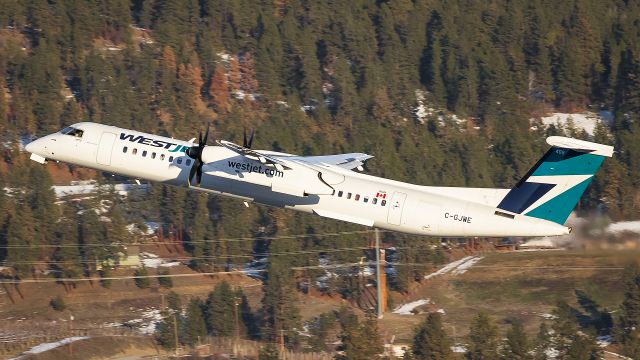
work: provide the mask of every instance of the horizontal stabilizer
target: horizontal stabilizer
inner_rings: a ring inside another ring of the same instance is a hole
[[[566,137],[556,136],[551,136],[547,138],[547,143],[552,146],[559,148],[570,149],[581,152],[585,152],[589,153],[593,155],[598,155],[607,157],[611,157],[613,154],[613,150],[614,150],[612,146],[581,140]]]

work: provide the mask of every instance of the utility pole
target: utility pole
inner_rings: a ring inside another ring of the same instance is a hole
[[[284,360],[286,359],[285,349],[284,334],[285,329],[280,329],[279,343],[279,348],[280,358]]]
[[[239,317],[238,306],[240,305],[239,298],[235,296],[234,300],[235,326],[235,336],[236,342],[238,342],[240,337]]]
[[[380,264],[380,248],[379,231],[376,227],[374,230],[375,234],[375,240],[376,262],[376,278],[377,284],[376,282],[377,294],[377,315],[378,319],[383,319],[382,298],[382,283],[381,285],[382,280]]]
[[[70,315],[69,322],[69,326],[70,338],[73,334],[72,333],[73,328],[72,326],[72,322],[74,319],[74,317],[71,313]],[[71,358],[73,354],[72,342],[74,341],[69,341],[69,354]]]

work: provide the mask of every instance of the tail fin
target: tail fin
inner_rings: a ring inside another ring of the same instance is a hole
[[[547,143],[552,146],[549,150],[525,175],[505,197],[498,206],[498,208],[516,214],[522,214],[554,222],[563,225],[602,163],[605,157],[612,157],[614,147],[601,144],[563,137],[552,136],[547,138]]]

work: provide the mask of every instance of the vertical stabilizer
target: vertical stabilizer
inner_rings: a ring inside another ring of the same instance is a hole
[[[521,214],[563,224],[571,213],[590,182],[606,157],[612,157],[614,147],[606,145],[570,138],[555,136],[547,138],[547,143],[552,146],[549,150],[527,173],[505,197],[497,207],[514,214]]]

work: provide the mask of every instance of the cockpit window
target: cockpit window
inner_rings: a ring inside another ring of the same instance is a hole
[[[72,127],[67,127],[62,130],[61,131],[62,134],[73,136],[79,138],[81,138],[84,132],[85,131]]]

